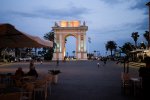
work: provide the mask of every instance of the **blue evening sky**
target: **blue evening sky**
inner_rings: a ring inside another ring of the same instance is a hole
[[[122,44],[126,42],[130,42],[134,43],[133,39],[131,37],[131,33],[134,32],[139,32],[140,37],[139,38],[138,42],[141,43],[139,42],[145,41],[142,36],[145,31],[148,30],[148,8],[145,4],[150,1],[148,0],[1,0],[0,3],[0,23],[8,23],[12,24],[19,30],[23,32],[43,38],[44,34],[50,31],[54,25],[54,23],[63,20],[78,20],[82,22],[85,21],[87,26],[88,26],[87,37],[91,37],[91,42],[89,45],[87,42],[89,52],[93,52],[95,50],[100,52],[101,54],[105,54],[106,50],[105,49],[105,45],[107,41],[111,40],[115,41],[118,45],[118,46],[122,46]],[[67,51],[71,54],[72,51],[75,50],[75,38],[71,37],[68,38],[67,47]]]

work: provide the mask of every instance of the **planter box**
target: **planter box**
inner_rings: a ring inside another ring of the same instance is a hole
[[[53,75],[52,76],[52,83],[57,84],[58,80],[58,74],[61,73],[60,70],[49,70],[49,74]]]

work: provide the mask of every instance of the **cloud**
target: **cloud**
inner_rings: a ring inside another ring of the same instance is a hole
[[[119,6],[123,5],[121,6],[125,5],[123,4],[128,5],[128,9],[131,10],[136,10],[134,9],[143,10],[144,8],[144,14],[147,14],[147,10],[146,7],[147,9],[146,4],[148,1],[149,0],[99,0],[102,1],[106,4],[110,6],[109,7]]]
[[[62,8],[64,9],[40,9],[30,12],[14,11],[10,11],[9,14],[16,15],[23,17],[39,18],[54,19],[81,19],[83,14],[88,13],[88,9],[84,8],[70,7],[72,8],[66,9]]]
[[[137,30],[146,30],[144,31],[148,30],[148,18],[145,18],[144,20],[139,23],[138,24]]]
[[[64,9],[61,9],[57,10],[59,9],[54,9],[50,10],[44,9],[38,10],[39,14],[41,11],[44,16],[48,15],[52,17],[53,16],[55,18],[67,18],[65,19],[70,18],[81,18],[82,15],[86,13],[88,13],[88,9],[84,8],[82,8],[72,7],[68,9],[62,8]]]
[[[131,9],[146,9],[146,3],[149,1],[147,0],[137,0],[134,2],[136,3],[132,5]]]
[[[10,11],[10,14],[14,15],[18,15],[24,17],[33,17],[31,18],[38,17],[43,17],[41,15],[34,13],[21,12],[17,11]]]
[[[58,0],[42,0],[44,1],[38,0],[34,0],[30,2],[27,0],[20,1],[16,0],[10,1],[12,0],[3,0],[4,3],[0,3],[1,7],[0,12],[1,16],[0,17],[0,23],[3,22],[9,22],[15,25],[16,27],[25,32],[34,34],[42,36],[44,32],[49,32],[51,25],[52,27],[55,21],[66,20],[75,20],[75,19],[83,21],[85,20],[89,28],[87,32],[87,36],[92,38],[91,49],[95,50],[102,49],[105,51],[105,47],[104,44],[109,40],[113,40],[121,46],[122,43],[129,41],[134,42],[131,37],[131,33],[137,31],[142,34],[148,27],[148,7],[145,5],[148,0],[88,0],[88,2],[84,0],[78,0],[74,1],[70,0],[65,0],[62,2]]]
[[[123,2],[125,0],[99,0],[104,2],[105,2],[105,3],[113,5]]]

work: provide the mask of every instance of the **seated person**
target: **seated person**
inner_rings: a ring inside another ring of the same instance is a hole
[[[19,79],[24,76],[24,72],[20,66],[16,71],[15,74],[16,79]]]
[[[31,68],[27,74],[29,76],[35,76],[37,79],[38,75],[38,74],[36,70],[34,69],[36,68]]]
[[[35,68],[34,64],[34,60],[31,60],[30,62],[29,69]]]

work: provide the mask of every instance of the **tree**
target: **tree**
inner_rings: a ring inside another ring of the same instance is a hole
[[[107,44],[105,46],[107,51],[110,50],[111,54],[112,57],[112,51],[115,50],[116,50],[117,46],[116,42],[112,41],[107,41]]]
[[[35,52],[35,56],[37,56],[37,48],[34,48]]]
[[[137,47],[137,41],[139,37],[138,32],[133,32],[131,36],[133,39],[135,43],[135,47]]]
[[[54,31],[51,31],[49,32],[44,35],[44,39],[52,41],[54,41],[55,37],[53,36],[55,35]]]
[[[146,49],[146,46],[143,41],[141,44],[140,42],[140,48],[142,49]]]
[[[25,49],[26,55],[31,55],[32,48],[27,48]]]
[[[52,60],[55,47],[56,47],[56,43],[54,42],[55,38],[55,34],[54,31],[51,31],[49,32],[44,35],[44,39],[49,40],[53,42],[53,47],[51,48],[43,48],[44,52],[45,51],[44,56],[45,59],[48,60]],[[47,50],[45,50],[45,49],[46,49]]]
[[[92,51],[94,52],[94,56],[96,56],[96,50]]]
[[[122,52],[126,54],[127,56],[129,52],[135,49],[134,45],[129,42],[127,42],[125,43],[124,44],[121,48],[120,46]]]
[[[20,57],[20,54],[21,50],[19,48],[15,48],[15,57]]]
[[[146,40],[149,45],[149,33],[150,32],[146,31],[145,32],[143,35],[143,36]],[[148,48],[148,45],[147,46]]]
[[[72,51],[74,58],[75,56],[75,51]]]
[[[54,51],[53,48],[49,48],[45,54],[44,55],[44,59],[47,60],[52,60]]]

